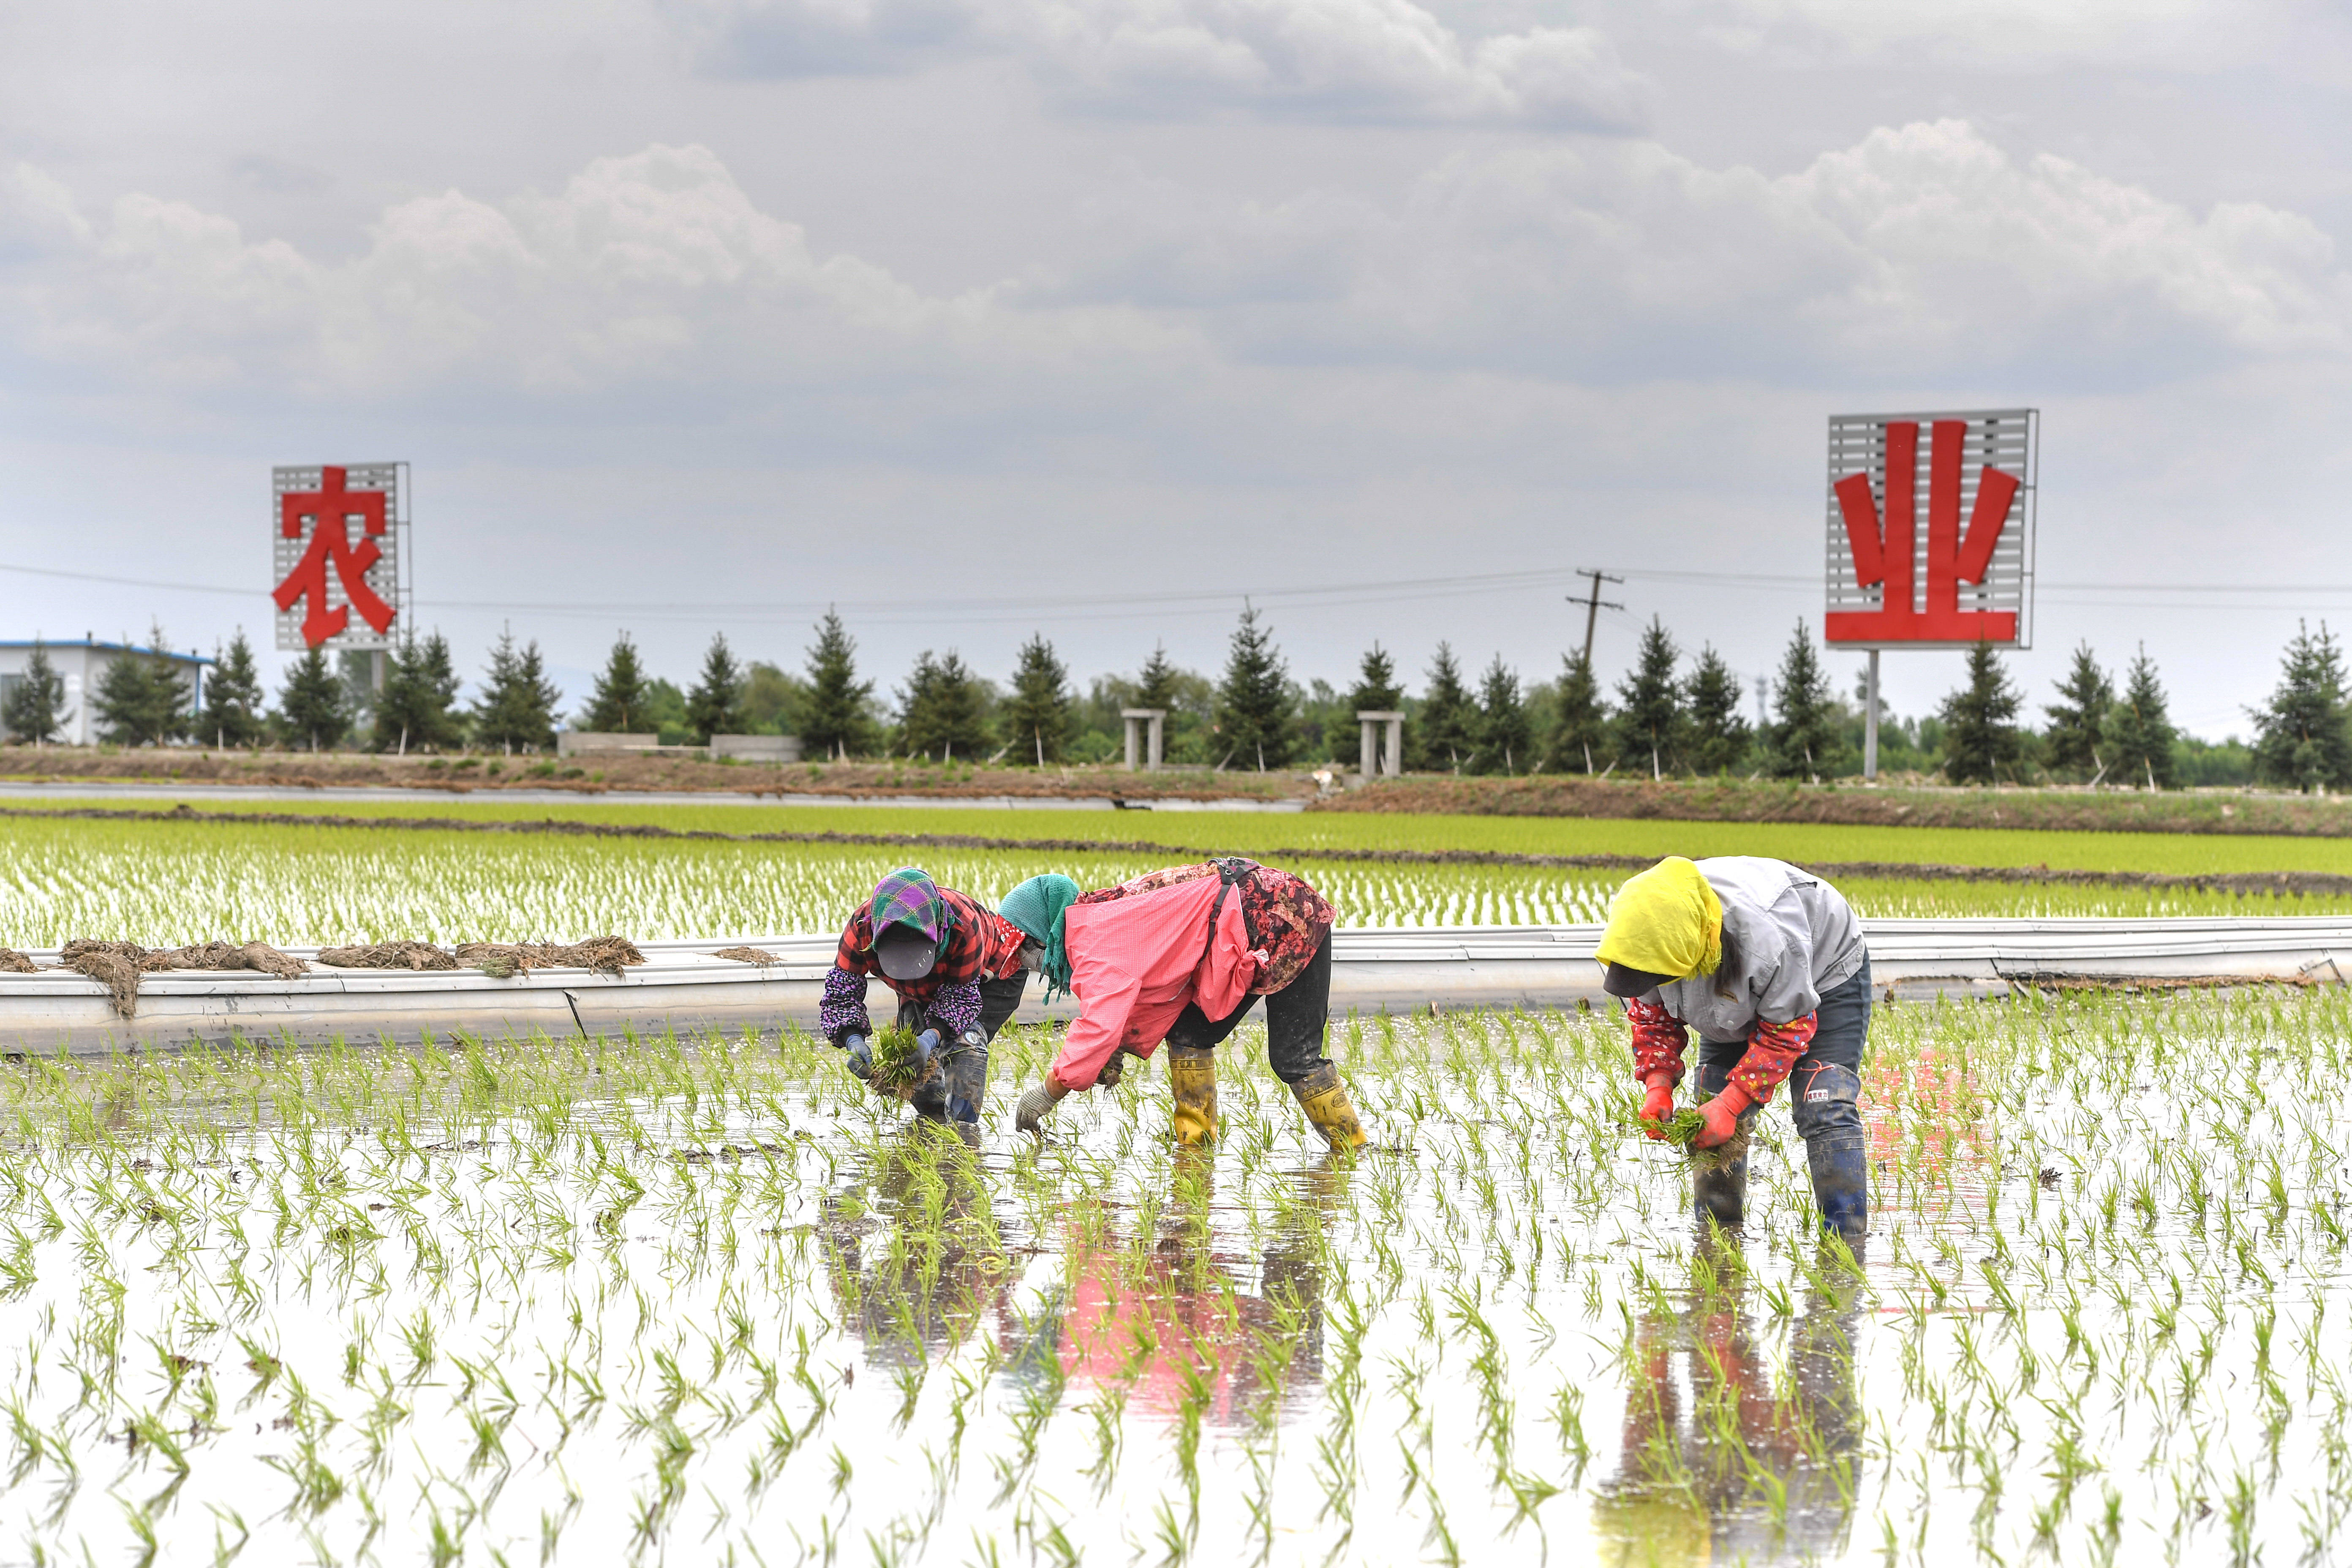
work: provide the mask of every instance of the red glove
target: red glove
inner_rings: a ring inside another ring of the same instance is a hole
[[[1647,1081],[1647,1091],[1641,1106],[1640,1118],[1643,1122],[1663,1124],[1675,1115],[1674,1079],[1663,1072],[1652,1076]],[[1654,1141],[1664,1141],[1665,1135],[1659,1126],[1644,1126],[1644,1135]]]
[[[1746,1091],[1736,1085],[1728,1085],[1719,1093],[1698,1107],[1698,1111],[1706,1119],[1706,1126],[1692,1139],[1693,1147],[1711,1150],[1727,1142],[1738,1132],[1738,1117],[1754,1102]]]

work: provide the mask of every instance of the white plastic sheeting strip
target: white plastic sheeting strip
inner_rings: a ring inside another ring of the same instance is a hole
[[[247,972],[163,972],[143,976],[135,1018],[118,1018],[100,984],[72,971],[0,975],[0,1051],[98,1055],[132,1044],[152,1047],[240,1037],[312,1044],[516,1031],[644,1033],[694,1027],[764,1030],[814,1024],[823,980],[836,950],[835,936],[789,935],[641,943],[649,963],[615,976],[576,969],[543,969],[501,980],[475,971],[418,972],[320,968],[290,981]],[[2193,919],[2163,920],[2035,919],[1867,920],[1874,984],[1902,995],[1981,994],[2051,980],[2315,980],[2343,984],[2352,974],[2352,919]],[[1339,931],[1334,935],[1334,1011],[1564,1005],[1600,1001],[1597,925]],[[765,967],[714,956],[729,946],[760,947],[780,961]],[[1033,992],[1021,1017],[1070,1016],[1072,1005],[1041,1007]],[[887,994],[876,984],[870,1002],[887,1008]],[[32,954],[37,963],[55,964],[54,952]]]

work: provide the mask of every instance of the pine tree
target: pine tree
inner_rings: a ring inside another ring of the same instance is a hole
[[[1608,754],[1607,739],[1609,723],[1589,661],[1580,651],[1563,657],[1563,673],[1555,693],[1556,717],[1546,763],[1558,772],[1592,774]]]
[[[1226,668],[1217,692],[1214,724],[1224,761],[1236,761],[1262,771],[1288,764],[1293,742],[1294,703],[1285,666],[1259,612],[1246,605],[1232,638]]]
[[[1041,766],[1064,760],[1070,723],[1072,700],[1067,682],[1067,670],[1042,634],[1035,634],[1020,649],[1010,698],[1001,711],[1003,731],[1013,758],[1026,762],[1025,752]]]
[[[1483,677],[1479,705],[1478,773],[1513,774],[1531,762],[1530,720],[1521,696],[1518,679],[1498,652]]]
[[[1969,650],[1966,684],[1947,698],[1938,711],[1944,723],[1944,773],[1952,784],[1995,783],[2005,774],[2012,775],[2023,748],[2022,737],[2015,721],[2023,699],[2009,681],[1992,644],[1979,641]]]
[[[581,728],[591,732],[642,733],[646,717],[646,679],[632,638],[625,629],[617,634],[604,668],[596,679],[588,707],[581,717]]]
[[[545,676],[543,658],[535,639],[518,651],[509,628],[493,649],[484,688],[475,705],[473,719],[475,737],[485,747],[495,745],[510,755],[516,749],[530,750],[553,746],[555,716],[562,694]]]
[[[1685,689],[1688,734],[1687,758],[1694,772],[1704,774],[1725,774],[1746,762],[1752,742],[1751,727],[1741,712],[1742,685],[1720,655],[1706,644]]]
[[[253,650],[242,628],[237,629],[225,650],[216,646],[216,667],[205,683],[204,707],[194,724],[195,740],[220,748],[257,746],[266,735],[265,698]]]
[[[1399,711],[1403,700],[1402,690],[1396,679],[1392,658],[1376,643],[1362,658],[1358,679],[1344,703],[1350,718],[1359,710]]]
[[[420,644],[411,633],[392,650],[385,687],[375,707],[373,749],[404,755],[410,751],[435,752],[455,748],[463,737],[454,708],[460,685],[446,640],[437,630]]]
[[[974,762],[986,751],[989,741],[984,695],[979,683],[954,649],[939,658],[927,648],[919,655],[906,689],[900,694],[900,741],[909,754],[951,762],[960,757]]]
[[[1406,727],[1407,752],[1416,770],[1460,772],[1475,761],[1477,745],[1475,708],[1463,682],[1458,662],[1448,642],[1440,641],[1427,673],[1423,695]]]
[[[1155,645],[1154,653],[1139,673],[1133,706],[1167,710],[1172,715],[1178,700],[1178,682],[1181,673],[1167,658],[1163,645]]]
[[[2177,732],[2168,717],[2168,700],[2143,643],[2126,672],[2124,693],[2111,703],[2105,717],[2105,734],[2118,781],[2137,784],[2143,781],[2151,791],[2174,787],[2174,744]]]
[[[2248,710],[2256,731],[2252,750],[2256,776],[2265,782],[2292,785],[2307,793],[2352,785],[2352,726],[2348,726],[2346,710],[2346,671],[2340,646],[2324,621],[2315,636],[2302,623],[2284,652],[2281,682],[2267,704]]]
[[[110,661],[98,682],[92,707],[107,740],[128,746],[160,744],[185,734],[189,720],[190,687],[174,661],[167,657],[165,637],[159,624],[151,629],[151,652],[127,648]]]
[[[286,743],[316,752],[333,749],[343,740],[351,722],[344,686],[322,645],[313,645],[290,668],[279,696],[276,723]]]
[[[2043,709],[2050,721],[2043,738],[2043,762],[2053,776],[2095,778],[2106,770],[2099,751],[2115,698],[2114,686],[2086,641],[2078,645],[2066,677],[2055,689],[2061,700]]]
[[[47,655],[45,644],[37,637],[32,647],[25,672],[0,708],[0,723],[11,740],[41,746],[55,739],[60,728],[60,711],[64,699],[64,682]]]
[[[800,731],[806,752],[813,758],[862,755],[873,749],[874,727],[868,710],[874,683],[857,681],[855,659],[856,646],[836,613],[830,609],[817,627],[817,642],[807,650],[807,694]]]
[[[1827,675],[1819,660],[1805,623],[1800,619],[1774,684],[1773,700],[1776,715],[1767,738],[1769,768],[1774,777],[1818,781],[1825,774],[1834,776],[1844,761],[1845,750]]]
[[[1619,703],[1615,721],[1617,759],[1630,769],[1646,768],[1655,779],[1680,766],[1686,725],[1675,671],[1680,652],[1655,616],[1643,633],[1634,668],[1618,687]]]
[[[696,744],[708,745],[714,735],[740,733],[742,729],[741,706],[745,678],[722,632],[714,635],[696,685],[687,695],[687,719]]]

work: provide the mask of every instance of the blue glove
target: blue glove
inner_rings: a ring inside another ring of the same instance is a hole
[[[938,1030],[934,1028],[921,1031],[916,1037],[918,1071],[938,1053],[942,1039]]]
[[[872,1069],[871,1043],[867,1036],[860,1033],[852,1032],[845,1035],[843,1042],[847,1053],[846,1068],[854,1076],[863,1080],[869,1078]]]

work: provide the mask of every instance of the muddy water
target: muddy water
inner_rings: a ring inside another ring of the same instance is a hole
[[[1157,1074],[1064,1104],[1042,1149],[993,1130],[977,1153],[847,1089],[828,1051],[802,1043],[495,1047],[432,1061],[379,1053],[89,1073],[17,1068],[0,1192],[0,1342],[7,1347],[0,1558],[194,1561],[929,1562],[2294,1562],[2335,1539],[2352,1507],[2344,1157],[2315,1139],[2345,1064],[2342,1002],[2311,997],[1890,1009],[1868,1082],[1876,1215],[1858,1259],[1815,1239],[1799,1144],[1776,1108],[1758,1139],[1749,1223],[1730,1234],[1696,1230],[1678,1156],[1625,1132],[1619,1032],[1579,1015],[1356,1023],[1336,1044],[1382,1147],[1348,1162],[1320,1153],[1246,1033],[1224,1065],[1224,1138],[1212,1155],[1172,1152]],[[1052,1046],[1040,1036],[1000,1048],[994,1107]]]

